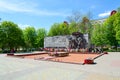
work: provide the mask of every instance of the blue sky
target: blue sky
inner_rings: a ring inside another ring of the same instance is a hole
[[[78,11],[84,14],[85,13],[86,13],[91,10],[93,19],[98,19],[103,18],[109,16],[111,10],[118,9],[116,8],[120,7],[120,1],[118,0],[0,0],[0,17],[2,20],[0,21],[6,21],[4,20],[12,21],[17,24],[22,28],[24,28],[28,26],[34,26],[36,29],[41,28],[46,28],[44,29],[49,30],[52,24],[56,23],[60,23],[66,20],[67,16],[70,16],[72,13],[72,11]]]

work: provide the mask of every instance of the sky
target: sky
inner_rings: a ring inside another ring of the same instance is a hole
[[[37,29],[42,28],[46,28],[44,29],[49,30],[51,26],[55,23],[61,23],[65,21],[66,21],[68,16],[71,16],[73,11],[78,11],[82,13],[83,14],[88,13],[86,12],[91,12],[92,14],[92,19],[99,19],[104,18],[108,16],[109,16],[111,11],[117,9],[119,6],[120,8],[120,1],[118,0],[0,0],[0,16],[1,20],[0,22],[5,21],[11,21],[19,25],[20,28],[24,29],[25,27],[32,26],[36,28]]]

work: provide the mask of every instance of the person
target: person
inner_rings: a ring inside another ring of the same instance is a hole
[[[13,49],[11,49],[11,53],[15,53],[15,50]]]

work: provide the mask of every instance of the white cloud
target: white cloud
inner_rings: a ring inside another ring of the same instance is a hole
[[[31,10],[28,6],[24,5],[27,3],[18,3],[12,2],[14,3],[7,1],[5,1],[1,0],[0,3],[0,11],[9,12],[9,11],[18,12],[29,12],[33,9],[31,7]]]
[[[97,16],[101,17],[104,17],[109,16],[111,11],[106,11],[108,12],[101,13]]]
[[[0,0],[0,12],[4,12],[9,13],[14,12],[27,13],[36,15],[45,16],[67,16],[65,13],[57,12],[46,10],[42,10],[38,9],[38,4],[37,3],[33,3],[25,2],[26,1],[22,2],[23,1],[19,2],[13,2],[15,1],[11,2],[9,1],[11,0]]]
[[[22,29],[26,29],[24,28],[31,26],[27,24],[18,24],[18,26]]]
[[[41,10],[35,10],[30,13],[32,13],[38,15],[53,16],[67,16],[67,14],[59,12],[50,11],[44,10],[45,11]]]

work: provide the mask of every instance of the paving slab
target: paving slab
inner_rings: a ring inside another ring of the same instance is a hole
[[[37,60],[27,59],[11,57],[5,56],[7,55],[0,54],[0,80],[120,80],[120,53],[118,52],[113,52],[115,53],[110,53],[102,56],[96,59],[95,60],[96,64],[88,65],[80,65],[72,64],[62,63],[46,61],[41,61]]]

